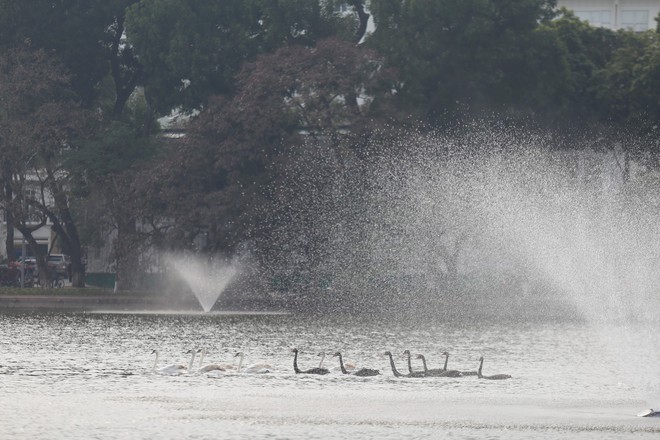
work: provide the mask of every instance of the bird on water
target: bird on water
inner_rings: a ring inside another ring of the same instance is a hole
[[[425,372],[421,371],[413,371],[412,369],[411,358],[411,354],[410,350],[406,350],[402,353],[407,356],[407,362],[409,374],[405,377],[425,377],[427,376]]]
[[[294,370],[296,374],[311,374],[324,375],[329,373],[329,370],[325,368],[313,368],[306,370],[300,370],[297,365],[298,349],[293,347],[290,351],[294,353],[293,366]]]
[[[419,374],[414,375],[408,374],[403,374],[399,372],[396,368],[394,363],[392,353],[389,351],[387,351],[383,353],[384,355],[389,357],[391,369],[395,377],[425,377],[424,373],[422,372],[414,372],[417,373],[421,373]]]
[[[366,368],[362,368],[354,372],[350,372],[346,370],[341,353],[337,352],[332,356],[339,358],[340,367],[343,374],[351,374],[356,376],[363,377],[375,376],[380,374],[379,370],[375,369]]]
[[[482,370],[484,358],[483,359],[483,356],[479,358],[480,364],[477,372],[477,376],[481,379],[496,380],[501,380],[508,379],[512,378],[512,376],[507,374],[499,374],[487,376],[482,375]]]
[[[425,374],[428,376],[437,377],[461,377],[460,371],[454,370],[446,370],[447,363],[445,362],[445,369],[428,369],[426,361],[425,356],[419,353],[416,357],[417,359],[421,359],[423,364]]]

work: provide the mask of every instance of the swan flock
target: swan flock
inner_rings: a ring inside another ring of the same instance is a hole
[[[198,374],[205,374],[209,377],[221,377],[227,374],[267,374],[277,371],[271,364],[264,362],[258,362],[243,366],[246,355],[242,352],[235,353],[234,358],[238,358],[238,363],[211,363],[204,365],[203,361],[207,354],[206,349],[195,348],[186,352],[190,357],[188,364],[177,363],[158,368],[159,350],[152,350],[155,357],[152,369],[154,373],[165,375]],[[388,358],[393,376],[397,378],[418,378],[433,377],[456,378],[468,376],[475,376],[479,379],[490,380],[503,380],[513,378],[508,374],[482,375],[484,359],[482,355],[478,360],[479,364],[477,370],[464,370],[448,369],[449,352],[443,352],[444,364],[442,368],[428,368],[426,357],[421,354],[415,355],[415,359],[421,361],[421,368],[413,369],[412,356],[411,350],[406,350],[402,353],[405,357],[407,369],[401,372],[397,369],[392,352],[388,350],[382,354]],[[365,367],[359,368],[352,363],[344,361],[342,353],[338,351],[331,356],[338,359],[338,368],[327,369],[323,366],[326,355],[325,351],[317,354],[322,358],[317,367],[306,369],[299,368],[298,363],[299,350],[292,347],[293,359],[293,370],[295,374],[318,375],[325,375],[332,372],[359,377],[369,377],[381,375],[380,370]],[[195,366],[196,354],[200,354],[199,363]]]

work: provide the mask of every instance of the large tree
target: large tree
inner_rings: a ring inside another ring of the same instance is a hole
[[[272,54],[265,54],[245,66],[237,78],[236,95],[230,99],[219,97],[212,99],[189,128],[186,140],[148,178],[157,185],[150,198],[163,215],[176,223],[175,236],[190,244],[197,233],[207,236],[207,250],[232,252],[245,243],[250,243],[263,253],[277,242],[274,231],[296,215],[286,212],[296,197],[311,197],[302,190],[289,192],[287,176],[296,167],[291,164],[296,157],[314,158],[308,162],[327,160],[338,165],[333,171],[341,175],[341,168],[358,159],[373,126],[386,115],[394,79],[392,73],[383,67],[381,58],[374,52],[337,39],[327,39],[310,48],[297,45],[286,46]],[[326,167],[327,185],[323,190],[330,191],[332,173]],[[311,207],[296,201],[297,210]]]
[[[549,19],[553,15],[554,0],[418,0],[411,1],[388,0],[371,0],[369,6],[374,18],[376,29],[370,41],[387,57],[388,63],[400,69],[402,81],[399,88],[402,103],[424,115],[438,117],[457,108],[466,107],[477,110],[485,108],[503,109],[520,102],[527,105],[526,100],[534,86],[548,86],[537,82],[534,76],[557,63],[552,52],[537,50],[537,43],[546,46],[551,43],[535,32],[539,22]],[[544,81],[550,78],[541,76]]]
[[[86,134],[90,119],[80,106],[75,93],[71,90],[68,77],[57,59],[41,50],[34,50],[29,47],[20,46],[13,49],[3,51],[0,55],[0,101],[2,108],[0,119],[3,135],[0,144],[3,161],[2,174],[4,190],[2,200],[3,208],[9,213],[14,225],[22,234],[35,252],[42,280],[46,282],[49,276],[45,253],[38,246],[32,232],[49,222],[63,249],[71,258],[72,280],[74,287],[84,286],[84,269],[82,248],[70,204],[68,175],[63,166],[63,154],[77,138]]]
[[[119,115],[132,92],[141,80],[141,68],[132,51],[132,46],[123,39],[126,8],[139,0],[36,0],[28,2],[17,2],[9,0],[0,0],[0,45],[7,47],[28,43],[33,47],[55,52],[71,75],[71,86],[86,106],[97,105],[105,96],[109,100],[108,111]]]
[[[174,108],[181,107],[185,110],[199,109],[210,95],[230,95],[234,90],[234,78],[246,61],[253,60],[257,54],[272,51],[286,44],[310,45],[319,39],[333,34],[342,27],[342,19],[333,13],[331,2],[319,2],[304,0],[286,0],[274,2],[269,0],[231,0],[219,2],[202,2],[190,0],[144,0],[130,7],[127,17],[127,35],[146,71],[146,90],[148,98],[160,114],[166,114]]]

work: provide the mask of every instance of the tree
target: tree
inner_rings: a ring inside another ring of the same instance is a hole
[[[555,20],[541,24],[540,31],[552,35],[557,38],[564,54],[562,58],[566,60],[567,72],[560,80],[567,86],[563,94],[568,104],[562,109],[565,116],[564,123],[573,119],[579,115],[580,119],[594,122],[602,119],[602,103],[597,97],[598,80],[597,72],[605,67],[612,57],[614,52],[622,45],[627,37],[626,33],[613,31],[605,28],[590,26],[587,22],[579,20],[572,12],[562,9],[560,17]]]
[[[594,72],[593,92],[600,111],[601,118],[616,126],[618,131],[626,135],[621,137],[625,151],[635,156],[641,161],[655,169],[660,168],[660,132],[657,126],[657,121],[660,116],[660,59],[660,34],[653,31],[638,34],[630,32],[621,33],[622,44],[615,50],[604,66]]]
[[[233,0],[218,2],[201,2],[190,0],[144,0],[132,6],[127,13],[127,30],[129,41],[134,46],[146,71],[146,92],[149,100],[160,114],[167,114],[174,108],[181,107],[185,110],[199,109],[210,95],[230,95],[235,90],[234,78],[244,63],[255,58],[257,54],[270,52],[286,44],[312,45],[319,39],[334,34],[341,20],[332,13],[330,4],[305,0],[288,0],[275,2],[268,0]]]
[[[33,236],[34,231],[49,221],[65,251],[71,257],[72,281],[75,287],[84,287],[84,270],[81,245],[71,209],[67,188],[67,173],[63,168],[62,154],[78,137],[87,133],[89,117],[80,107],[76,98],[69,85],[69,79],[57,59],[40,50],[34,50],[28,47],[18,47],[2,53],[0,57],[0,101],[3,105],[1,123],[4,135],[0,144],[3,155],[3,185],[5,189],[2,200],[3,208],[10,213],[15,226],[23,235],[34,250],[42,280],[47,281],[49,275],[45,257]]]
[[[71,77],[70,84],[85,106],[97,105],[105,93],[104,84],[108,78],[112,81],[109,111],[116,116],[120,115],[126,102],[137,85],[142,81],[141,68],[132,51],[132,47],[123,39],[124,31],[125,9],[139,0],[37,0],[27,3],[8,0],[0,0],[0,41],[5,48],[28,43],[33,47],[55,52],[60,58]]]
[[[247,243],[263,256],[276,247],[275,231],[285,225],[296,227],[284,221],[292,216],[286,212],[293,203],[303,208],[294,198],[300,196],[310,203],[309,194],[289,190],[287,175],[295,158],[304,156],[319,161],[327,159],[347,168],[352,161],[359,161],[360,150],[376,121],[386,117],[394,78],[393,73],[382,66],[382,59],[374,52],[337,39],[325,39],[312,48],[296,45],[285,46],[272,54],[261,55],[253,62],[246,64],[238,76],[236,93],[232,98],[214,97],[189,127],[186,139],[147,177],[159,190],[150,190],[150,199],[162,214],[177,226],[170,233],[185,243],[192,243],[197,235],[206,236],[206,250],[231,253]],[[330,173],[324,185],[331,185]],[[322,148],[313,147],[313,143],[322,144]]]
[[[535,43],[539,37],[535,32],[539,22],[551,18],[555,4],[554,0],[439,0],[417,0],[404,2],[397,0],[372,0],[369,4],[377,28],[369,41],[385,55],[389,65],[400,69],[402,80],[398,88],[402,103],[409,108],[436,119],[447,112],[465,106],[473,110],[506,108],[525,100],[531,86],[538,84],[530,74],[542,73],[530,63],[530,52],[535,50]],[[554,65],[546,62],[545,67]]]

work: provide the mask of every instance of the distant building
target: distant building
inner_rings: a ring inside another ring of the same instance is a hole
[[[41,250],[46,253],[61,253],[61,248],[55,232],[52,228],[52,222],[48,219],[46,224],[35,230],[32,234]],[[7,228],[6,211],[0,208],[0,261],[7,258],[5,243],[7,235]],[[34,256],[34,251],[23,241],[23,236],[18,230],[14,228],[14,249],[15,253],[14,258],[21,256],[24,243],[26,247],[27,256]],[[33,189],[26,191],[26,197],[37,199],[41,192],[38,185],[36,176],[28,174],[26,177],[28,183]],[[29,213],[28,224],[34,226],[39,225],[41,216],[35,211]],[[53,202],[52,196],[47,190],[44,194],[46,204],[50,206]]]
[[[656,28],[656,24],[655,18],[660,12],[660,0],[558,0],[558,7],[564,7],[573,11],[578,18],[588,21],[591,25],[608,28],[613,30],[624,29],[640,32]]]

